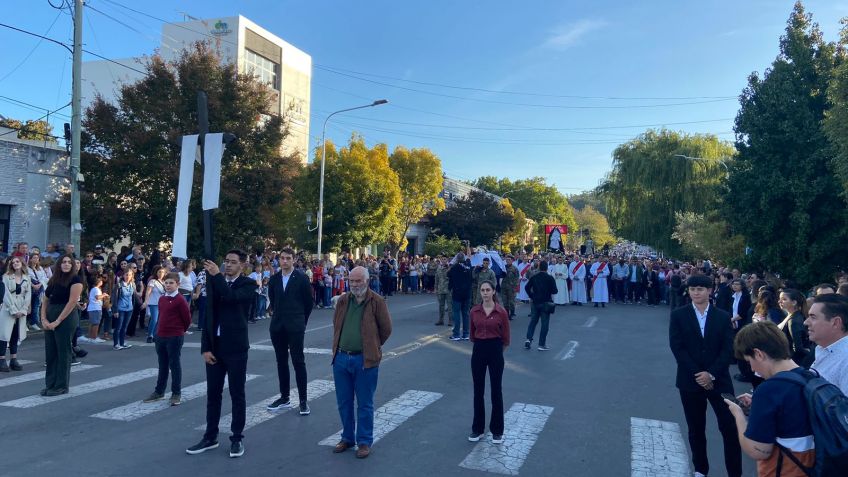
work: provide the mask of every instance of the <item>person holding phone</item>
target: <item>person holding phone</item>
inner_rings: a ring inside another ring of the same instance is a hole
[[[239,457],[244,454],[243,433],[246,420],[246,398],[245,394],[246,370],[249,346],[248,333],[248,313],[255,298],[256,282],[242,275],[247,259],[247,253],[234,248],[226,253],[223,274],[215,262],[204,259],[203,266],[207,274],[207,299],[212,302],[203,327],[201,342],[201,353],[206,365],[207,395],[206,430],[201,441],[185,450],[188,454],[195,455],[219,447],[217,439],[225,379],[229,384],[229,393],[232,401],[231,444],[229,457]]]

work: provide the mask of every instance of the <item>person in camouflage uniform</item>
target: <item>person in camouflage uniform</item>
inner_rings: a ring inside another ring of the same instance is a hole
[[[435,292],[437,295],[439,306],[439,318],[435,325],[445,325],[444,318],[445,311],[447,311],[448,321],[447,325],[452,327],[452,300],[450,294],[448,275],[449,267],[447,256],[441,255],[438,258],[438,267],[435,273]]]
[[[497,279],[494,272],[490,267],[490,259],[486,257],[483,259],[482,266],[478,268],[475,267],[474,273],[473,292],[473,296],[472,305],[476,305],[481,303],[482,299],[479,292],[480,285],[485,281],[490,281],[493,285],[497,285]]]
[[[506,264],[505,275],[501,283],[501,294],[502,306],[508,311],[510,320],[512,320],[515,315],[515,311],[516,289],[519,284],[519,271],[513,264],[513,255],[508,255],[505,260]]]

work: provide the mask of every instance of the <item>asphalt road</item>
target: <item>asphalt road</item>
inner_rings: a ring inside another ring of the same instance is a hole
[[[196,456],[185,455],[185,448],[199,441],[205,419],[204,371],[198,347],[199,333],[187,337],[183,355],[183,405],[175,407],[139,404],[153,389],[157,364],[154,350],[137,339],[131,349],[116,351],[105,345],[83,345],[90,352],[82,366],[71,374],[72,393],[64,399],[47,401],[37,396],[44,380],[30,373],[43,372],[43,341],[39,333],[22,343],[19,359],[30,360],[23,371],[0,376],[0,431],[3,453],[0,476],[103,476],[268,475],[467,476],[503,475],[560,476],[692,475],[685,446],[685,421],[674,382],[675,364],[667,343],[668,309],[636,306],[560,307],[552,318],[547,352],[523,349],[529,306],[521,305],[512,329],[513,343],[507,351],[503,393],[507,412],[506,442],[499,447],[486,440],[476,444],[467,441],[471,423],[470,342],[451,342],[447,327],[434,326],[437,305],[434,295],[393,296],[389,301],[395,330],[384,349],[376,398],[381,436],[368,459],[357,460],[351,451],[336,456],[322,441],[333,442],[341,427],[335,403],[329,354],[332,337],[330,310],[316,310],[309,322],[305,346],[315,352],[307,355],[312,415],[300,417],[296,412],[268,413],[261,403],[277,397],[276,367],[265,320],[251,326],[248,373],[256,376],[246,384],[250,428],[245,431],[246,454],[237,460],[228,458],[228,426],[221,426],[221,448]],[[711,475],[724,475],[721,442],[713,414],[707,412]],[[644,440],[644,422],[634,418],[667,423]],[[754,464],[745,458],[745,475],[755,475]],[[231,410],[225,390],[224,415]],[[186,400],[190,386],[196,398]],[[646,465],[655,469],[638,473]]]

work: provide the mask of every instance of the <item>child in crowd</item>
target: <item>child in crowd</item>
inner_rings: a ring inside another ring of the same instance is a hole
[[[332,268],[328,268],[324,276],[323,301],[323,306],[326,308],[331,306],[330,301],[332,293],[334,280],[334,276],[335,272]]]
[[[269,287],[269,277],[263,277],[262,279],[261,286],[257,290],[258,295],[257,314],[257,319],[261,320],[267,318],[268,291]]]
[[[103,278],[101,274],[95,278],[94,285],[89,292],[87,308],[89,320],[89,327],[86,339],[82,341],[97,343],[104,343],[104,339],[99,338],[99,330],[102,317],[102,312],[104,299],[108,298],[108,295],[102,291],[103,285]]]
[[[185,334],[191,324],[191,315],[187,301],[180,296],[179,291],[180,276],[172,272],[166,275],[164,280],[165,294],[159,298],[159,319],[156,332],[155,340],[159,366],[158,378],[154,392],[142,402],[149,403],[163,399],[170,368],[171,375],[171,390],[170,405],[175,406],[181,404],[181,369],[180,356]]]

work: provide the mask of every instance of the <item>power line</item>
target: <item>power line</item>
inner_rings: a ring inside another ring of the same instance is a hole
[[[418,81],[395,77],[355,71],[337,67],[333,67],[319,64],[313,64],[316,68],[339,74],[339,72],[405,82],[415,84],[461,90],[500,94],[558,98],[581,99],[614,100],[683,100],[706,99],[719,99],[723,100],[736,99],[734,96],[700,96],[678,97],[636,97],[614,96],[598,96],[570,95],[543,93],[511,91],[505,90],[497,90],[475,87],[468,87],[422,81]]]
[[[5,101],[9,103],[29,108],[29,109],[39,111],[37,112],[46,111],[51,111],[47,108],[41,107],[27,102],[6,96],[0,95],[0,100]],[[53,114],[70,119],[70,116],[62,113],[58,113],[54,112]]]
[[[513,106],[534,107],[552,109],[585,109],[589,110],[598,109],[639,109],[669,107],[713,103],[735,100],[735,98],[713,99],[698,101],[694,101],[660,104],[636,105],[598,106],[558,105],[552,104],[530,103],[524,103],[494,100],[459,96],[411,88],[369,79],[354,75],[328,69],[329,68],[322,68],[324,71],[370,83],[417,93],[465,101],[469,101]]]
[[[32,121],[32,122],[36,122],[40,121],[44,119],[50,115],[55,113],[70,106],[72,102],[70,102],[65,105],[52,111],[49,111],[44,115]],[[19,129],[14,128],[10,131],[0,134],[0,137],[2,137],[12,133],[26,128],[26,127]],[[43,134],[42,132],[37,134]],[[57,136],[51,136],[57,138]]]
[[[15,67],[0,79],[0,83],[1,83],[17,71],[21,67],[25,64],[38,48],[44,40],[44,38],[40,38],[33,48],[29,52]],[[45,35],[49,34],[53,27],[61,16],[63,11],[60,11],[57,15],[44,34]]]

